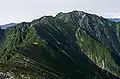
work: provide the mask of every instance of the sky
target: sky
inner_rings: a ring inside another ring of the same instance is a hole
[[[74,10],[83,11],[105,17],[106,18],[120,18],[120,0],[0,0],[0,25],[11,23],[19,23],[25,21],[25,22],[29,22],[35,19],[37,19],[41,17],[42,16],[47,15],[51,15],[55,16],[57,13],[62,12],[69,12]]]

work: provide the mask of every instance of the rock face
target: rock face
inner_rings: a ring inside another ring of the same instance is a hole
[[[5,72],[1,71],[0,74],[0,78],[3,79],[16,79],[13,74],[14,73],[9,72]]]
[[[16,25],[15,27],[8,28],[4,30],[0,29],[0,33],[3,37],[0,37],[1,44],[0,49],[0,69],[1,71],[12,72],[14,76],[14,78],[22,79],[26,78],[41,79],[119,79],[120,77],[120,54],[119,29],[120,25],[116,23],[103,18],[96,15],[92,14],[85,13],[81,11],[72,11],[74,12],[66,13],[60,13],[54,17],[50,16],[45,16],[33,21],[29,23],[24,22]]]

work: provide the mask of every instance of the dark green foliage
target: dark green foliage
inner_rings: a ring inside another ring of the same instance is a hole
[[[120,77],[120,67],[116,64],[109,51],[101,44],[94,39],[92,38],[88,35],[87,35],[85,31],[81,29],[78,29],[77,33],[76,31],[76,36],[78,43],[78,44],[82,50],[84,53],[85,51],[85,53],[95,64],[96,62],[96,66],[97,65],[101,68],[107,70],[115,75]]]
[[[116,26],[117,35],[120,42],[120,22],[118,22],[116,23],[117,27]]]
[[[119,46],[115,48],[118,41],[115,43],[112,41],[117,39],[116,38],[116,34],[117,35],[114,31],[115,28],[113,27],[114,23],[108,21],[102,18],[95,15],[91,15],[83,12],[73,11],[74,12],[66,13],[59,13],[56,17],[48,16],[41,17],[40,19],[32,21],[31,23],[26,23],[24,22],[17,25],[16,27],[12,27],[7,29],[1,33],[3,37],[0,40],[4,40],[0,43],[2,44],[0,48],[0,58],[1,56],[0,63],[0,70],[8,72],[13,72],[16,78],[18,78],[22,79],[22,78],[21,74],[28,78],[35,79],[45,78],[46,79],[119,79],[116,77],[120,77],[120,69],[117,63],[115,57],[111,54],[113,54],[113,50],[115,50],[115,54],[117,53],[118,55],[118,50]],[[115,35],[114,39],[111,38],[110,41],[106,36],[111,36],[111,32]],[[115,47],[111,48],[111,43]],[[109,27],[109,31],[105,29]],[[103,62],[105,66],[103,69]],[[100,25],[100,22],[104,23]],[[104,34],[99,34],[99,33],[103,33]],[[106,41],[104,40],[108,40],[108,42]],[[112,48],[111,50],[109,49]]]

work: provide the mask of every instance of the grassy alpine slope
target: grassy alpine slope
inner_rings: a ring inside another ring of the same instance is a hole
[[[66,13],[60,13],[54,17],[50,16],[45,16],[33,21],[29,23],[24,22],[19,24],[14,27],[9,28],[4,30],[1,30],[0,33],[2,36],[0,39],[1,44],[0,51],[0,68],[1,72],[8,72],[13,74],[15,79],[22,79],[26,78],[37,79],[43,78],[48,79],[116,79],[120,78],[119,58],[119,42],[116,31],[116,24],[101,17],[99,17],[95,15],[89,14],[79,11],[72,11],[74,12]]]

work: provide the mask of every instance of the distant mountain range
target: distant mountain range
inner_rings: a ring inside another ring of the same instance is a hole
[[[114,22],[99,16],[93,14],[89,14],[82,11],[74,11],[67,13],[63,13],[61,12],[54,17],[52,16],[44,16],[31,22],[23,22],[16,25],[17,24],[10,24],[16,26],[9,28],[6,28],[11,26],[5,26],[6,29],[1,29],[0,27],[0,79],[8,79],[7,76],[11,79],[120,79],[120,22]]]
[[[109,19],[111,21],[120,22],[120,18],[106,18]]]
[[[0,25],[0,27],[3,29],[7,29],[5,28],[16,26],[18,24],[14,23],[8,23],[10,24]]]

